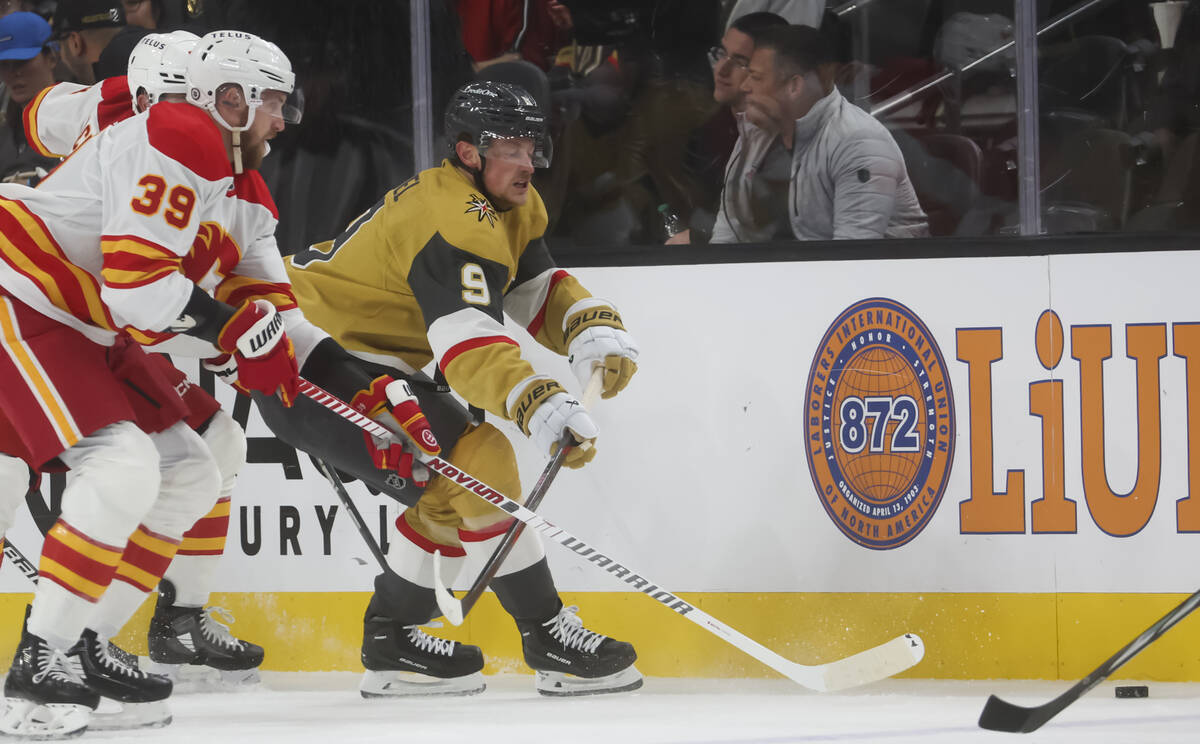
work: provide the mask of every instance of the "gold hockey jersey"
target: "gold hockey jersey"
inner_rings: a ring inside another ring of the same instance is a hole
[[[532,188],[526,205],[499,212],[468,177],[446,160],[440,167],[428,169],[391,190],[334,240],[320,243],[290,257],[286,267],[300,307],[311,321],[360,358],[418,370],[434,359],[449,383],[466,401],[508,419],[528,395],[521,394],[540,380],[545,381],[521,355],[520,346],[503,324],[503,314],[525,327],[538,342],[563,355],[572,337],[587,325],[620,325],[614,314],[592,313],[581,322],[574,311],[569,333],[563,319],[574,304],[590,296],[574,277],[555,267],[543,239],[548,217],[541,197]]]

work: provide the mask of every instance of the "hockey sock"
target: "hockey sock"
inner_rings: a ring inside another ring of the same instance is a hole
[[[384,617],[403,625],[423,625],[439,614],[434,589],[420,586],[395,574],[381,573],[375,578],[375,592],[370,601],[366,612],[365,619]]]
[[[85,535],[60,519],[46,535],[39,567],[39,580],[28,625],[29,631],[45,640],[53,647],[65,650],[77,640],[92,613],[93,606],[109,586],[121,556],[120,548],[104,544]]]
[[[540,621],[553,617],[562,606],[546,559],[542,557],[540,561],[518,572],[494,578],[490,583],[504,609],[517,621]]]
[[[164,576],[175,586],[176,596],[174,604],[190,607],[202,607],[208,602],[213,575],[225,547],[231,506],[230,498],[226,497],[219,500],[211,511],[203,517],[184,535],[175,558]]]
[[[104,637],[115,635],[138,608],[152,589],[157,585],[170,564],[179,546],[179,542],[153,532],[141,525],[130,537],[115,571],[114,581],[97,605],[95,613],[88,626]]]

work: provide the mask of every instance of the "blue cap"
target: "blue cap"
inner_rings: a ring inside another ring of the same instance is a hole
[[[27,60],[37,56],[51,37],[51,27],[40,15],[30,12],[14,12],[0,18],[0,60]]]

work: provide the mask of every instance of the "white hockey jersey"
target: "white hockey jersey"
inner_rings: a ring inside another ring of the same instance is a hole
[[[42,90],[24,109],[24,123],[30,145],[40,154],[46,157],[64,157],[75,150],[87,140],[109,126],[135,114],[126,76],[106,79],[89,87],[65,81]]]
[[[0,287],[38,311],[76,329],[98,343],[110,345],[118,332],[125,331],[142,343],[153,344],[172,336],[166,329],[178,317],[197,284],[223,302],[236,306],[249,299],[266,299],[285,312],[299,363],[326,334],[305,321],[297,307],[274,237],[278,214],[265,183],[255,170],[234,177],[218,127],[206,111],[185,103],[161,102],[146,112],[109,127],[87,140],[36,188],[0,184]]]

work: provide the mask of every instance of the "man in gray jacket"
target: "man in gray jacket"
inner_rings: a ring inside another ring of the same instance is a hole
[[[827,40],[814,28],[793,25],[766,30],[758,36],[743,89],[747,94],[746,119],[764,133],[756,136],[778,140],[791,154],[791,172],[788,197],[788,214],[794,238],[801,240],[856,239],[929,236],[928,223],[915,194],[900,151],[888,130],[869,114],[847,101],[834,87],[830,66],[821,67],[834,59]],[[755,143],[741,141],[742,150]]]
[[[738,137],[725,162],[723,184],[715,210],[716,214],[709,243],[765,242],[780,237],[790,236],[786,211],[786,193],[790,167],[790,153],[784,151],[774,135],[764,133],[745,121],[746,94],[742,88],[758,34],[769,28],[786,26],[788,22],[774,13],[758,12],[738,17],[725,32],[720,42],[709,51],[714,81],[713,99],[719,104],[728,107],[728,113],[720,112],[724,117],[732,114]],[[691,230],[685,230],[665,241],[669,244],[691,243]]]

